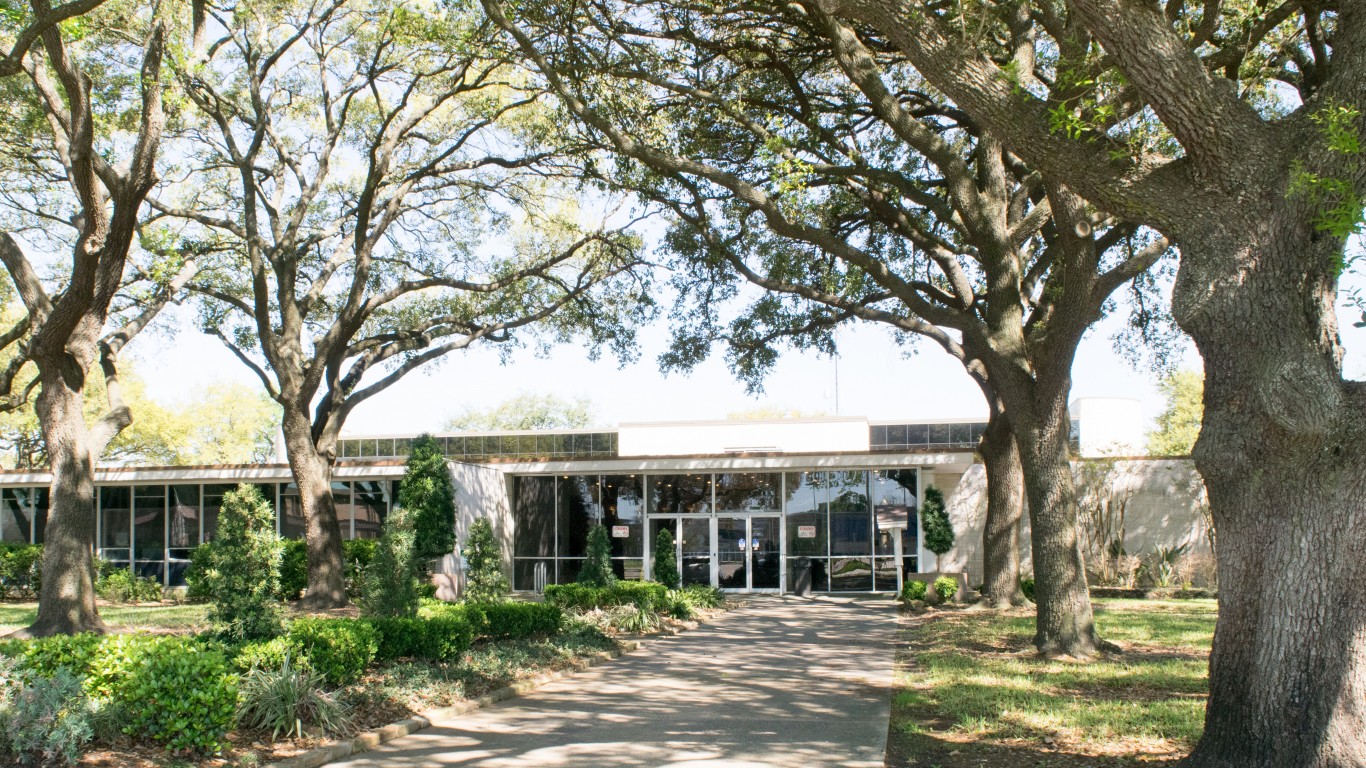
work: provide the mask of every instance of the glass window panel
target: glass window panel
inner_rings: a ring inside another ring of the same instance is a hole
[[[229,484],[210,484],[203,487],[204,541],[209,541],[213,539],[216,533],[217,521],[222,504],[222,499],[225,494],[236,487]]]
[[[172,485],[170,489],[170,515],[168,527],[168,538],[167,547],[175,549],[192,547],[199,543],[200,534],[199,527],[200,510],[199,501],[200,490],[198,485]]]
[[[35,542],[40,544],[44,542],[45,529],[48,518],[50,491],[49,487],[43,487],[36,490],[35,497],[34,519],[35,535]]]
[[[538,575],[543,579],[543,584],[554,584],[555,561],[551,559],[515,559],[513,573],[513,589],[530,592],[536,588]]]
[[[411,448],[412,440],[408,438],[394,439],[394,456],[399,457],[407,457],[411,452]],[[438,445],[440,444],[438,440]]]
[[[617,558],[612,560],[612,567],[613,571],[619,579],[634,580],[649,580],[645,572],[643,559],[637,558]]]
[[[0,491],[0,541],[15,543],[28,543],[32,541],[33,529],[32,494],[35,489],[27,488],[5,488]]]
[[[375,457],[375,441],[371,439],[363,439],[357,441],[358,445],[358,456],[363,457]]]
[[[972,426],[972,441],[975,445],[980,441],[985,431],[987,425],[984,423],[974,423]]]
[[[339,441],[340,456],[343,458],[353,458],[358,456],[359,447],[357,441],[348,439]]]
[[[602,480],[602,506],[604,518],[604,525],[608,526],[612,544],[612,556],[638,558],[643,556],[644,511],[643,476],[604,476]],[[625,528],[626,536],[617,536]]]
[[[612,455],[617,455],[618,451],[618,433],[609,433],[609,450]]]
[[[682,573],[682,584],[687,585],[694,584],[711,585],[711,519],[682,518],[680,528],[681,556],[679,560]]]
[[[101,556],[110,561],[126,563],[131,559],[132,540],[130,527],[131,515],[131,489],[125,486],[112,486],[100,488],[101,519],[100,536]]]
[[[872,555],[871,528],[871,510],[868,500],[867,472],[859,471],[829,472],[830,492],[830,555]]]
[[[898,447],[907,445],[907,427],[904,425],[894,425],[887,427],[887,444],[891,446]]]
[[[843,558],[831,557],[830,565],[829,589],[833,592],[866,592],[872,590],[872,567],[870,558]]]
[[[356,538],[374,539],[379,537],[389,506],[389,484],[385,481],[358,481],[353,484],[353,508],[355,529],[354,534]]]
[[[517,452],[519,456],[526,457],[533,457],[537,455],[537,435],[521,435],[517,436],[518,448]]]
[[[922,424],[913,424],[911,425],[906,425],[907,435],[907,445],[912,446],[922,446],[927,444],[929,439],[929,429],[928,425]]]
[[[720,514],[735,512],[781,514],[780,501],[782,476],[778,473],[730,473],[716,475],[716,505]]]
[[[827,554],[828,530],[828,501],[831,492],[828,473],[816,472],[788,473],[786,477],[786,497],[784,507],[786,517],[787,551],[788,556],[823,556]]]
[[[875,558],[874,563],[874,590],[879,591],[895,591],[897,587],[897,566],[895,558]]]
[[[564,584],[576,582],[579,574],[582,569],[584,560],[580,559],[561,559],[557,561],[557,572],[555,584]]]
[[[875,448],[888,444],[888,427],[880,425],[875,425],[870,428],[870,445]]]
[[[377,442],[377,457],[393,457],[396,455],[395,450],[395,441],[392,439],[379,439]]]
[[[678,520],[674,518],[651,518],[648,522],[649,536],[652,558],[658,559],[657,542],[661,531],[665,529],[669,530],[670,536],[675,541],[675,562],[677,562],[677,531]],[[653,579],[653,565],[650,572]]]
[[[281,536],[285,538],[303,538],[306,533],[306,524],[298,486],[292,482],[281,488],[279,518],[279,531]]]
[[[953,424],[951,427],[951,435],[950,442],[956,445],[968,445],[972,443],[971,424]]]
[[[555,500],[554,477],[515,477],[513,481],[514,553],[515,557],[553,557],[555,541]]]
[[[649,480],[650,507],[654,514],[707,514],[711,508],[711,497],[712,475],[694,474],[692,475],[661,475],[651,476]]]
[[[933,424],[929,426],[929,444],[934,445],[944,445],[950,442],[951,436],[951,426],[947,424]]]
[[[557,479],[557,507],[558,513],[557,536],[557,552],[560,557],[583,557],[586,553],[586,538],[591,526],[600,522],[602,516],[599,504],[599,479],[597,475],[561,477]]]
[[[795,591],[799,589],[802,580],[805,576],[804,571],[809,568],[810,588],[816,592],[829,592],[829,583],[827,561],[823,558],[803,558],[788,558],[788,591]]]

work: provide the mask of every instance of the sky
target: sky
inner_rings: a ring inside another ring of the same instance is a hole
[[[529,349],[518,349],[507,364],[500,364],[497,351],[489,347],[454,353],[436,367],[416,373],[358,407],[343,432],[350,434],[404,433],[439,429],[449,417],[466,408],[487,409],[518,393],[550,393],[566,398],[588,397],[594,405],[596,426],[614,426],[624,422],[721,419],[729,414],[760,408],[792,409],[805,413],[889,419],[925,419],[986,416],[985,402],[958,362],[931,344],[921,344],[912,355],[896,344],[888,333],[874,326],[850,327],[839,331],[839,360],[811,353],[786,352],[767,380],[764,394],[749,395],[727,370],[719,352],[690,374],[660,374],[656,358],[668,346],[667,320],[642,331],[640,359],[623,367],[611,355],[589,362],[581,348],[558,346],[546,357],[538,357]],[[256,379],[215,340],[193,330],[193,323],[183,310],[164,324],[181,328],[171,337],[164,331],[135,341],[131,356],[152,397],[182,402],[187,394],[210,384],[233,380],[257,387]],[[1083,342],[1074,367],[1073,397],[1125,397],[1140,400],[1149,419],[1162,408],[1155,373],[1135,370],[1112,350],[1111,336],[1119,320],[1102,322]],[[1185,367],[1199,367],[1198,355],[1188,349],[1183,360]]]

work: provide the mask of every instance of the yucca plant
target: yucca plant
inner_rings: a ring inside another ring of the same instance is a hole
[[[305,726],[317,727],[325,733],[339,733],[350,725],[350,715],[345,705],[332,694],[323,690],[324,679],[321,673],[292,663],[288,654],[279,668],[253,667],[244,677],[240,684],[239,722],[245,726],[271,730],[273,740],[281,734],[303,736]]]

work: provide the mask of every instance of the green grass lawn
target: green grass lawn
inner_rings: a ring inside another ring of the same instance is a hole
[[[103,604],[99,606],[99,614],[110,628],[117,631],[139,629],[171,631],[190,630],[207,627],[208,604],[117,605]],[[37,611],[37,602],[0,602],[0,634],[28,625],[35,619]]]
[[[1005,613],[942,611],[908,619],[894,703],[889,765],[949,766],[1064,766],[1139,765],[1178,757],[1190,749],[1202,730],[1207,682],[1207,661],[1217,611],[1213,600],[1152,601],[1138,600],[1096,600],[1096,619],[1101,635],[1125,650],[1090,663],[1041,659],[1032,653],[1033,611]]]

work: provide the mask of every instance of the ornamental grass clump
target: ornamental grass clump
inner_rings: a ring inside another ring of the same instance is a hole
[[[275,531],[274,511],[255,486],[243,484],[224,495],[214,547],[202,577],[205,592],[213,604],[208,616],[218,627],[219,633],[227,639],[242,641],[273,638],[283,633],[283,606],[278,599],[282,550],[281,538]]]
[[[245,674],[240,684],[238,714],[239,724],[270,731],[274,740],[282,734],[303,737],[306,728],[315,728],[327,734],[339,734],[350,726],[350,713],[343,703],[323,688],[324,676],[310,668],[292,663],[290,656],[286,654],[279,667],[254,667]]]

